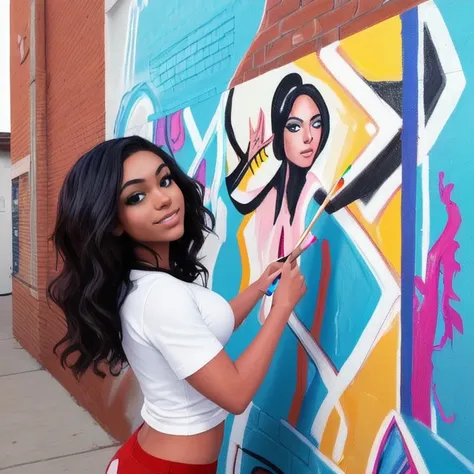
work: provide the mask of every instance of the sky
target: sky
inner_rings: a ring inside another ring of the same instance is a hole
[[[10,64],[10,48],[9,44],[10,36],[10,21],[9,6],[10,0],[0,0],[0,132],[10,132]]]

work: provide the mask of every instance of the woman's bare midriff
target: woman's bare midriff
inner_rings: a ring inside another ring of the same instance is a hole
[[[162,433],[155,430],[145,423],[138,434],[138,442],[143,450],[153,456],[162,459],[187,464],[209,464],[215,462],[218,458],[223,439],[224,431],[224,422],[208,431],[193,436],[171,435]]]

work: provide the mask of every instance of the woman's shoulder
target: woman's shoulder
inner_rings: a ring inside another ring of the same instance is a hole
[[[130,278],[136,288],[144,288],[153,289],[153,291],[166,292],[172,291],[183,292],[187,291],[187,287],[189,284],[180,280],[167,272],[161,271],[131,270]]]

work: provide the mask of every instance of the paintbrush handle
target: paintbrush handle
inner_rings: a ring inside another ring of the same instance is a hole
[[[322,214],[325,208],[329,202],[336,188],[337,183],[333,187],[328,194],[320,207],[317,211],[314,217],[301,236],[295,247],[295,252],[298,247],[302,245],[302,244],[317,221]]]

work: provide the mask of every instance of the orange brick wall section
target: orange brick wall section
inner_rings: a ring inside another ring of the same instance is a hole
[[[40,37],[37,46],[37,94],[36,119],[38,168],[37,187],[38,215],[38,298],[33,297],[28,286],[30,255],[29,228],[29,175],[20,176],[20,273],[13,283],[14,315],[14,333],[24,347],[39,360],[112,435],[123,440],[130,430],[127,424],[119,420],[125,417],[120,413],[114,413],[107,401],[110,388],[110,377],[105,382],[89,373],[80,383],[75,381],[69,372],[62,369],[52,351],[53,345],[63,336],[65,329],[64,319],[56,310],[49,307],[44,296],[46,285],[56,273],[54,252],[47,240],[53,229],[59,189],[66,173],[81,153],[105,138],[104,20],[104,0],[83,0],[75,2],[48,2],[36,0],[38,7],[37,32]],[[266,9],[259,32],[235,75],[234,85],[292,61],[338,39],[349,35],[418,4],[422,0],[390,0],[382,6],[383,0],[267,0]],[[15,8],[11,10],[12,160],[17,161],[30,153],[29,57],[20,65],[17,34],[29,36],[29,0],[15,0]]]
[[[47,121],[47,161],[48,165],[47,196],[47,232],[50,236],[54,228],[58,194],[66,173],[81,154],[105,138],[104,29],[104,0],[82,0],[75,2],[56,2],[49,4],[46,9],[46,21],[47,105],[46,109]],[[65,333],[64,319],[57,310],[46,308],[47,331],[42,334],[41,361],[52,373],[95,418],[103,422],[107,429],[109,421],[102,403],[103,395],[103,381],[90,373],[79,383],[72,377],[70,372],[62,369],[52,351],[53,346]],[[51,245],[48,245],[47,254],[48,281],[52,279],[56,273],[56,259]]]
[[[231,86],[244,82],[320,49],[325,46],[355,33],[391,17],[423,2],[424,0],[348,0],[267,0],[264,16],[254,42],[241,62],[232,82]]]

